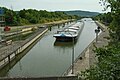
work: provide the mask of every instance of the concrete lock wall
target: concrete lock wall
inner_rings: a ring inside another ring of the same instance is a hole
[[[31,44],[41,36],[46,32],[49,30],[47,29],[45,30],[34,38],[22,46],[16,50],[16,54],[20,53],[21,52],[31,45]]]
[[[30,40],[26,43],[22,45],[17,49],[11,53],[2,60],[0,62],[0,69],[1,69],[11,61],[16,58],[15,57],[15,56],[23,51],[33,43],[46,32],[48,31],[48,28],[45,29],[45,30],[40,33],[36,36],[32,38],[30,39],[32,40]],[[2,56],[4,56],[3,54]]]
[[[17,50],[17,54],[21,52],[31,45],[31,44],[41,36],[47,31],[49,30],[47,28],[46,30],[42,32],[42,33],[38,35],[30,41],[23,46],[21,47]]]

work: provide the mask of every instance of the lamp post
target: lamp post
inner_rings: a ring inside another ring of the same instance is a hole
[[[72,45],[73,43],[72,50],[72,73],[70,74],[74,74],[74,38],[72,36]]]
[[[74,38],[72,34],[70,33],[69,33],[72,37],[72,69],[70,70],[72,70],[71,74],[74,74]]]

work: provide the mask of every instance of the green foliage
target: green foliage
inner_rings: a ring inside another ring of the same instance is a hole
[[[49,12],[45,10],[41,10],[39,11],[34,9],[30,9],[26,10],[25,9],[18,11],[15,12],[15,11],[2,7],[0,7],[1,8],[3,8],[5,12],[4,14],[5,16],[6,25],[20,25],[31,24],[44,23],[56,21],[70,19],[76,19],[79,17],[77,16],[73,16],[65,14],[67,13],[61,12]]]
[[[107,46],[107,47],[95,49],[97,50],[95,52],[97,53],[98,61],[99,61],[96,65],[95,67],[91,67],[90,69],[85,71],[86,72],[82,72],[82,76],[85,76],[85,78],[87,80],[87,79],[92,80],[119,80],[120,78],[120,46],[119,47],[113,46]],[[119,45],[120,45],[120,44],[117,44]]]
[[[20,21],[20,25],[30,24],[28,20],[23,18],[21,18]]]
[[[109,26],[110,40],[109,44],[105,47],[101,48],[96,48],[95,52],[98,59],[98,62],[95,67],[92,67],[84,72],[83,71],[81,75],[85,77],[86,80],[88,79],[91,80],[120,80],[120,0],[100,0],[104,2],[103,3],[105,7],[109,7],[111,8],[111,12],[106,14],[102,14],[96,17],[96,19],[101,20],[99,21],[109,22],[110,24]]]
[[[20,17],[25,19],[29,21],[29,22],[33,24],[40,23],[44,23],[48,22],[61,20],[65,19],[69,19],[71,17],[66,14],[62,12],[49,12],[45,10],[41,10],[39,11],[30,9],[26,10],[24,9],[19,12]]]
[[[112,23],[113,18],[111,13],[109,11],[108,13],[100,14],[94,17],[94,19],[99,21],[106,25],[110,25],[111,21]]]
[[[71,15],[76,15],[82,17],[91,17],[99,15],[101,13],[95,12],[84,11],[78,10],[74,10],[76,11],[64,11],[66,14]]]

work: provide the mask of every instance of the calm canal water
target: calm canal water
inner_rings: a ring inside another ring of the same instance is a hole
[[[61,76],[68,68],[71,64],[72,52],[72,46],[71,44],[67,44],[63,45],[64,44],[59,44],[55,43],[55,38],[53,37],[54,33],[58,30],[58,26],[54,26],[51,31],[49,31],[44,35],[42,39],[38,41],[32,49],[19,61],[10,69],[8,71],[4,71],[2,74],[2,76],[11,77],[33,77],[50,76]],[[75,58],[79,56],[82,51],[92,42],[95,37],[95,33],[94,31],[97,27],[97,25],[89,18],[84,18],[83,20],[85,23],[83,30],[81,33],[77,42],[74,46],[75,48]],[[62,28],[62,26],[59,27]]]

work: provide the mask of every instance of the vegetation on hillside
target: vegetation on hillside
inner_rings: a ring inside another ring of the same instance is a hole
[[[70,16],[72,15],[67,15],[66,13],[62,12],[49,12],[45,10],[38,10],[40,11],[33,9],[26,9],[28,10],[24,9],[19,11],[15,11],[2,7],[0,7],[1,8],[4,10],[4,14],[6,23],[6,25],[13,25],[11,26],[16,25],[22,25],[31,24],[44,23],[56,21],[70,19],[75,19],[79,17],[77,16],[73,16],[75,15]]]
[[[76,11],[62,11],[69,15],[75,15],[83,17],[91,17],[99,15],[101,13],[95,12],[84,11],[78,10],[74,10]]]
[[[112,23],[113,18],[111,12],[107,12],[109,13],[100,14],[94,17],[93,18],[101,22],[106,25],[110,25],[111,21]]]
[[[95,67],[92,67],[84,72],[82,72],[82,76],[84,76],[86,80],[120,80],[120,0],[101,0],[105,7],[109,7],[111,8],[111,12],[106,14],[102,14],[98,16],[97,15],[97,19],[98,19],[103,22],[105,23],[109,23],[109,29],[110,37],[109,41],[110,40],[109,44],[105,47],[101,48],[97,48],[95,51],[96,55],[98,58],[98,62]]]

